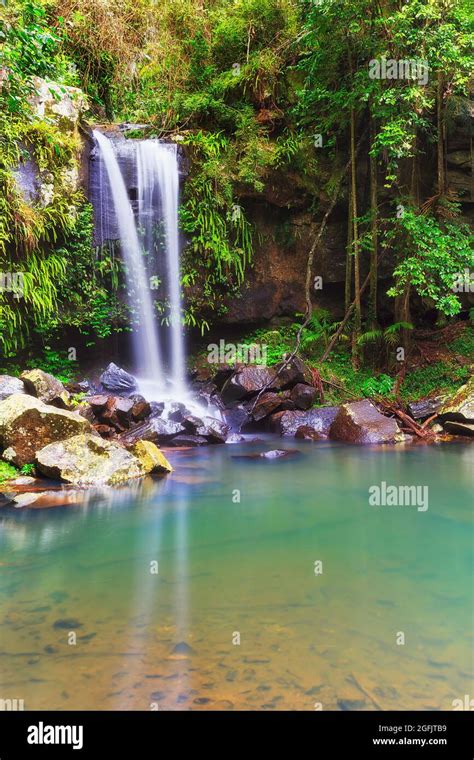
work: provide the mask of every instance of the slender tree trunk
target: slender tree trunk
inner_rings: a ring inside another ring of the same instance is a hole
[[[445,154],[445,131],[444,118],[443,95],[443,76],[441,71],[438,71],[437,80],[437,139],[437,162],[438,184],[438,193],[443,194],[446,189]]]
[[[352,263],[353,259],[352,252],[353,232],[352,213],[352,203],[351,192],[349,189],[348,198],[348,214],[347,218],[348,222],[347,236],[346,255],[345,291],[345,311],[347,311],[351,303],[352,283]]]
[[[353,247],[354,269],[354,290],[355,294],[354,325],[352,339],[352,359],[355,367],[359,364],[359,350],[358,339],[360,335],[361,327],[361,310],[360,287],[360,254],[358,228],[357,191],[356,137],[356,118],[354,109],[352,107],[351,112],[350,124],[351,136],[350,140],[351,146],[351,193],[353,225]]]
[[[372,328],[375,328],[377,324],[377,295],[378,273],[378,197],[377,174],[377,160],[374,155],[370,155],[370,194],[371,216],[371,240],[372,246],[370,260],[370,281],[369,304],[369,321]],[[374,119],[371,116],[370,127],[370,137],[371,149],[374,146],[376,134],[376,127]]]

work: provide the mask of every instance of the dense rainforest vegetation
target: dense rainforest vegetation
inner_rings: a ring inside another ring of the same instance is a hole
[[[114,248],[94,245],[92,209],[81,185],[81,145],[87,143],[89,124],[130,123],[129,137],[139,134],[177,140],[190,166],[182,190],[181,227],[186,243],[181,261],[186,324],[207,342],[213,330],[223,331],[230,299],[243,298],[263,241],[248,209],[272,188],[289,186],[306,205],[313,224],[299,311],[267,324],[242,325],[242,340],[268,343],[272,362],[299,342],[301,351],[333,385],[328,393],[391,393],[397,376],[403,374],[403,391],[414,396],[465,381],[473,358],[471,284],[473,191],[451,187],[446,148],[458,131],[469,134],[472,163],[473,9],[469,0],[165,0],[9,0],[0,9],[0,271],[23,273],[21,299],[13,286],[0,295],[0,366],[4,371],[38,365],[67,377],[80,370],[66,348],[81,343],[93,351],[128,328],[127,308],[121,297],[121,264]],[[344,232],[345,279],[337,293],[338,310],[318,303],[317,254],[334,208]],[[81,120],[72,132],[34,107],[42,82],[58,101],[66,91],[81,104]],[[27,198],[17,184],[18,167],[33,161],[42,181],[41,197]],[[283,249],[290,235],[285,224],[275,225],[274,238]],[[422,348],[425,329],[442,331]]]

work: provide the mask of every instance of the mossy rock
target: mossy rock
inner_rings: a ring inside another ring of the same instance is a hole
[[[170,472],[171,468],[157,447],[148,442],[137,442],[136,447],[137,454],[114,442],[105,440],[91,434],[75,436],[66,440],[47,445],[36,454],[36,463],[40,472],[50,478],[81,486],[90,485],[101,485],[114,486],[153,472]]]
[[[0,450],[4,450],[3,457],[16,466],[21,467],[26,464],[32,464],[35,460],[36,451],[51,443],[84,433],[91,432],[92,428],[89,422],[83,417],[75,413],[47,405],[32,396],[20,394],[13,394],[0,403]]]
[[[453,397],[443,405],[438,415],[442,421],[474,422],[474,375],[466,384],[459,388]]]

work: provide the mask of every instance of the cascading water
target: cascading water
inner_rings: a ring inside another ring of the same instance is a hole
[[[167,398],[181,399],[186,393],[184,349],[180,287],[178,215],[179,191],[179,176],[176,146],[163,144],[156,140],[130,140],[112,141],[95,129],[93,134],[103,163],[107,185],[99,188],[100,195],[107,193],[112,199],[126,272],[129,305],[135,322],[139,325],[132,335],[135,370],[141,391],[149,398]],[[169,327],[169,362],[164,361],[164,346],[161,345],[152,293],[153,282],[164,283],[169,311],[165,320]],[[132,152],[135,163],[137,206],[135,215],[119,161]],[[165,262],[154,259],[156,246],[164,253]],[[147,260],[155,266],[152,277],[147,269]]]

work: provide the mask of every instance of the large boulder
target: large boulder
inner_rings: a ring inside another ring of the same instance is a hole
[[[38,368],[25,371],[20,376],[25,388],[28,393],[46,404],[52,404],[61,408],[68,408],[70,401],[70,395],[62,383],[52,375]]]
[[[131,451],[116,443],[88,434],[74,436],[66,440],[50,444],[38,451],[36,457],[36,467],[47,477],[77,485],[116,485],[152,472],[170,472],[172,468],[165,458],[153,444],[142,442]]]
[[[403,437],[395,420],[384,416],[378,411],[372,402],[366,399],[361,401],[342,405],[328,433],[331,439],[352,443],[368,444],[395,443],[401,441]]]
[[[468,437],[474,437],[474,424],[459,421],[447,420],[444,424],[444,430],[452,435]]]
[[[443,405],[439,413],[439,417],[442,422],[451,421],[474,423],[474,375],[466,384],[459,388],[455,395]]]
[[[20,394],[25,393],[25,389],[22,380],[8,375],[0,375],[0,401],[2,401],[14,394]]]
[[[20,467],[35,462],[35,452],[53,442],[62,440],[83,433],[93,432],[90,423],[83,417],[77,414],[50,406],[31,396],[20,394],[13,394],[0,403],[0,447],[6,450],[3,455],[7,460]]]
[[[100,377],[100,381],[104,389],[116,395],[124,395],[129,396],[136,392],[137,388],[137,384],[135,378],[130,374],[112,362],[107,367]]]
[[[269,390],[274,390],[279,388],[279,381],[275,369],[264,366],[256,365],[248,365],[240,369],[226,381],[222,388],[221,395],[222,399],[225,404],[253,396],[264,389]]]
[[[257,400],[254,407],[251,403],[250,409],[252,410],[252,416],[254,420],[258,422],[281,408],[283,400],[280,395],[274,392],[265,392]]]
[[[294,436],[299,428],[303,426],[311,428],[316,432],[327,437],[330,428],[336,418],[339,411],[339,407],[320,407],[304,411],[284,411],[278,412],[270,417],[269,422],[269,426],[270,430],[283,436]]]
[[[299,357],[295,356],[289,362],[285,361],[278,364],[274,368],[278,375],[279,385],[283,389],[291,387],[297,384],[303,383],[309,385],[313,385],[313,380],[311,371],[309,368]]]
[[[302,383],[298,383],[292,388],[290,397],[296,407],[301,410],[307,410],[311,408],[317,399],[318,393],[317,389],[315,387]]]

